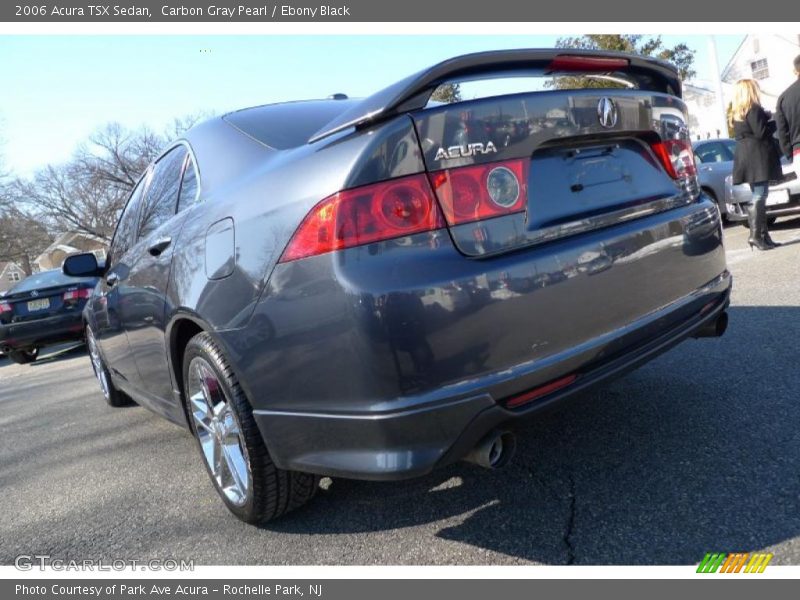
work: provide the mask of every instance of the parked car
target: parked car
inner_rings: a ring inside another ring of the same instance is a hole
[[[408,479],[462,459],[493,468],[510,459],[516,424],[594,384],[639,366],[686,338],[722,335],[732,280],[726,266],[719,212],[697,185],[678,71],[667,63],[644,57],[577,50],[511,50],[460,56],[426,69],[362,100],[334,99],[261,106],[230,113],[195,126],[151,164],[136,185],[118,223],[104,268],[89,253],[66,259],[65,274],[102,277],[84,312],[91,361],[107,403],[117,407],[129,398],[192,431],[212,482],[228,509],[245,522],[262,522],[282,515],[312,498],[321,475],[380,480]],[[435,106],[426,103],[439,84],[510,73],[609,79],[627,89],[589,88],[502,95]],[[496,123],[500,114],[526,136],[480,124]]]
[[[791,162],[784,157],[781,159],[784,178],[782,182],[777,182],[769,186],[769,194],[766,201],[768,224],[772,224],[780,217],[800,214],[800,180],[794,170]],[[728,175],[725,181],[725,203],[733,208],[728,220],[735,221],[741,221],[744,226],[748,228],[747,215],[747,205],[752,201],[752,193],[748,184],[741,184],[734,186],[732,182],[732,176]]]
[[[704,192],[715,200],[725,221],[740,222],[747,226],[747,204],[751,203],[752,193],[748,184],[732,185],[733,158],[737,141],[732,139],[710,139],[692,142],[698,169],[698,179]],[[768,223],[773,223],[780,216],[800,214],[800,182],[793,170],[792,163],[783,157],[782,164],[784,179],[770,186],[767,202]]]
[[[735,215],[738,209],[727,202],[726,187],[726,178],[731,175],[733,168],[733,161],[736,143],[734,139],[724,138],[710,139],[692,142],[698,173],[698,180],[703,191],[711,197],[717,204],[724,220],[728,220],[729,213]]]
[[[40,348],[60,343],[81,340],[84,332],[83,309],[99,279],[95,276],[77,278],[64,275],[60,269],[32,274],[16,284],[0,298],[0,350],[14,362],[24,364],[36,361]]]

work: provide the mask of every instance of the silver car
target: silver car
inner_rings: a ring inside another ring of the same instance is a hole
[[[778,217],[800,214],[800,180],[794,170],[792,164],[786,158],[782,158],[783,181],[770,186],[766,203],[768,224],[774,223]],[[742,221],[744,226],[748,226],[746,215],[746,205],[752,200],[752,193],[748,184],[733,185],[730,173],[725,179],[725,203],[729,210],[727,217],[729,221]]]
[[[736,140],[725,138],[696,141],[692,143],[698,170],[698,180],[704,192],[716,201],[723,217],[726,221],[741,222],[747,227],[747,204],[751,202],[752,193],[748,184],[733,185],[732,180],[733,160],[736,144]],[[783,181],[771,186],[767,202],[767,211],[768,223],[772,225],[779,216],[800,214],[800,182],[793,170],[792,163],[782,157],[782,165],[784,177]]]
[[[735,220],[741,208],[728,203],[726,192],[726,180],[730,178],[733,168],[733,160],[736,143],[734,139],[709,139],[692,142],[698,174],[698,180],[703,191],[716,202],[724,219],[728,220],[729,213]]]

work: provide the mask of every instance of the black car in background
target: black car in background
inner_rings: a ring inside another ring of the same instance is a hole
[[[0,299],[0,350],[16,363],[23,364],[35,361],[41,348],[53,344],[79,340],[83,338],[82,310],[98,281],[96,277],[72,277],[65,275],[59,269],[34,274],[19,282]]]

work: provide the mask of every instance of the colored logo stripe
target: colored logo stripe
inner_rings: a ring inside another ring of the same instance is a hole
[[[746,573],[763,573],[767,565],[771,560],[773,556],[771,553],[767,554],[762,553],[758,554],[754,554],[744,571]]]
[[[763,573],[769,563],[773,557],[773,553],[733,553],[729,554],[725,553],[706,553],[703,559],[698,566],[696,572],[701,573],[737,573],[741,572],[748,573]]]

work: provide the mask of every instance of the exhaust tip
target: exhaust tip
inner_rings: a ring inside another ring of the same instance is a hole
[[[697,338],[716,337],[721,337],[726,332],[728,325],[728,315],[726,311],[724,311],[719,314],[715,320],[705,325],[700,329],[696,331],[693,337]]]
[[[503,467],[510,461],[514,454],[516,449],[516,436],[512,433],[508,431],[495,431],[486,436],[482,441],[477,444],[473,450],[464,457],[464,460],[488,469],[497,469]]]

